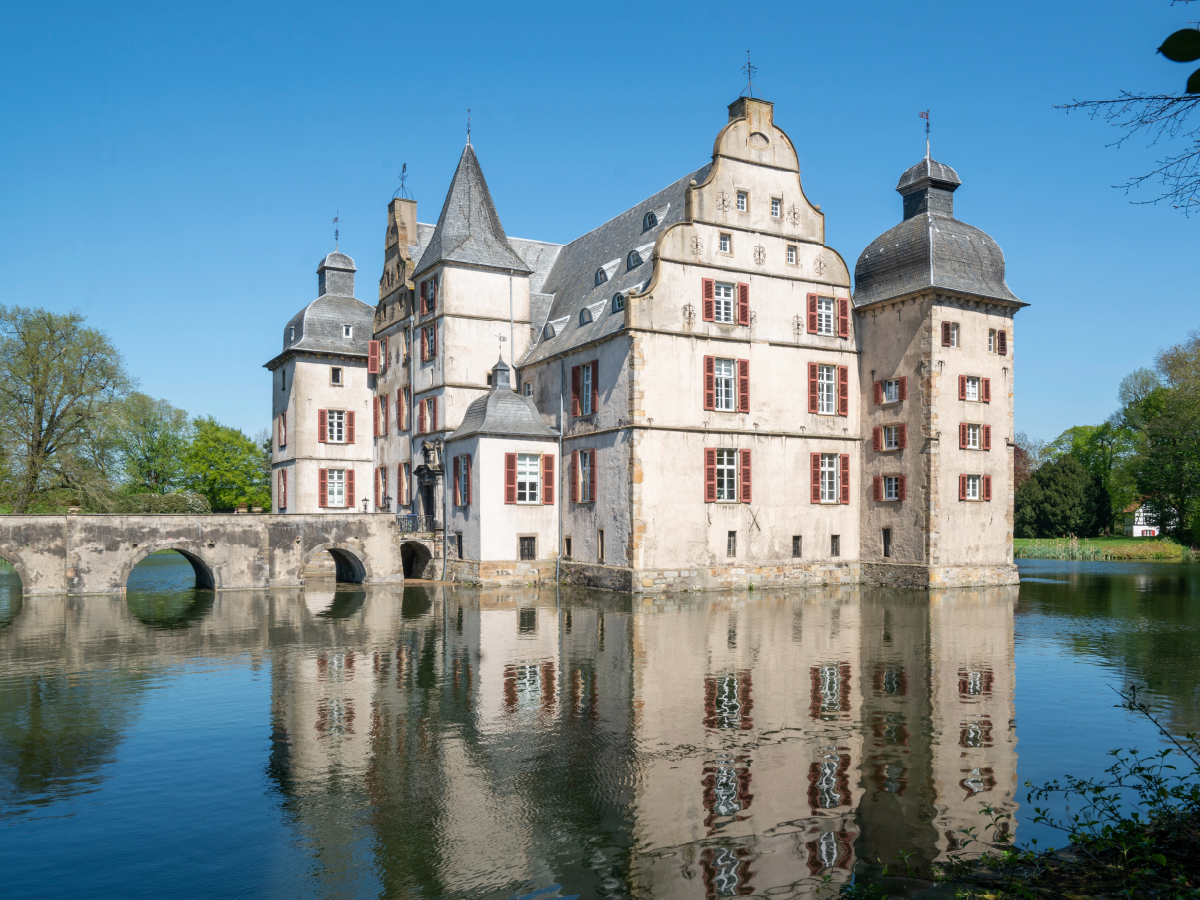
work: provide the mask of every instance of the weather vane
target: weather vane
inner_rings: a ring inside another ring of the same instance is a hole
[[[469,146],[471,142],[471,111],[468,107],[467,128],[467,142]]]
[[[400,175],[399,173],[400,185],[393,195],[393,199],[400,197],[407,199],[412,199],[406,187],[407,169],[407,164],[403,163]]]
[[[753,97],[753,91],[752,78],[754,73],[758,71],[758,67],[753,66],[750,59],[750,52],[748,49],[747,54],[747,63],[739,70],[747,74],[748,83],[746,91],[749,97]]]
[[[925,119],[925,127],[927,142],[926,155],[927,159],[929,157],[930,131],[930,110],[928,109],[919,113],[920,118]]]
[[[335,226],[335,252],[338,248],[339,232],[338,227],[340,211],[335,211],[335,218],[333,219],[333,223]]]

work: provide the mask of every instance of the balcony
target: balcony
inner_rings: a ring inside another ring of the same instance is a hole
[[[438,520],[436,516],[405,514],[397,517],[400,534],[421,533],[430,533],[443,530],[442,524]]]

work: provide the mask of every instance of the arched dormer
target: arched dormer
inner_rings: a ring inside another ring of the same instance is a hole
[[[637,250],[633,250],[628,254],[627,261],[627,268],[632,269],[641,265],[643,261],[640,254]]]
[[[608,278],[607,273],[603,267],[596,269],[594,280],[595,287],[607,282]]]

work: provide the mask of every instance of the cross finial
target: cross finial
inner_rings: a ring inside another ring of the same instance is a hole
[[[759,69],[751,64],[750,51],[747,49],[747,63],[740,69],[747,74],[748,83],[746,91],[748,97],[753,97],[753,91],[752,78],[754,73]]]

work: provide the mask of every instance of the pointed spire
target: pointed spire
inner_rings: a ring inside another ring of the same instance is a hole
[[[440,263],[465,263],[529,274],[530,270],[508,242],[472,145],[467,143],[460,159],[434,232],[414,271],[417,276]]]

